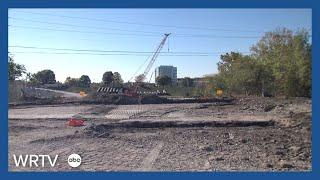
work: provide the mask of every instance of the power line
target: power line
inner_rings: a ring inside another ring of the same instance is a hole
[[[248,39],[255,38],[253,39],[258,38],[262,38],[259,36],[225,36],[209,35],[205,35],[197,34],[199,35],[191,34],[172,34],[176,37],[187,38],[230,38],[239,39],[237,38],[241,39],[243,38]]]
[[[71,24],[62,23],[52,22],[43,21],[35,20],[28,19],[22,18],[9,17],[9,19],[19,20],[22,21],[26,21],[45,24],[59,25],[73,27],[78,27],[87,28],[98,29],[109,30],[113,30],[129,32],[138,32],[142,33],[159,34],[163,34],[160,32],[143,31],[135,30],[128,30],[116,28],[109,28],[94,26],[81,25]]]
[[[66,18],[74,19],[87,20],[93,21],[108,22],[120,24],[127,24],[143,26],[165,27],[167,28],[186,29],[202,30],[219,31],[239,32],[247,32],[264,33],[264,31],[252,30],[244,29],[240,29],[234,30],[236,29],[215,28],[200,27],[188,26],[182,26],[170,25],[158,24],[142,23],[136,22],[120,21],[108,20],[104,19],[92,18],[85,17],[71,16],[57,14],[41,13],[37,12],[33,12],[19,11],[19,13],[34,14],[45,16],[50,16]]]
[[[69,55],[92,55],[111,56],[149,56],[149,54],[130,54],[122,53],[124,54],[116,53],[80,53],[72,52],[74,53],[62,52],[52,52],[34,51],[10,51],[9,54],[16,54],[14,53],[21,54],[52,54]],[[212,55],[206,54],[161,54],[158,56],[189,56],[187,57],[194,56],[212,56],[213,54]]]
[[[95,26],[78,25],[72,24],[60,23],[52,22],[48,22],[35,20],[31,20],[23,18],[8,17],[11,19],[27,21],[39,23],[49,24],[66,26],[73,27],[79,27],[95,29],[109,30],[113,30],[129,32],[137,32],[151,34],[158,35],[164,33],[152,31],[145,31],[129,30],[114,28],[103,28]],[[171,33],[178,37],[193,37],[191,36],[200,37],[211,37],[230,38],[258,38],[258,36],[255,37],[251,36],[219,36],[207,34],[191,34],[175,33]]]
[[[30,26],[11,25],[8,26],[10,27],[25,28],[43,30],[54,31],[58,31],[74,33],[81,33],[100,34],[116,35],[135,36],[144,36],[155,37],[159,37],[160,33],[159,35],[143,34],[134,34],[116,33],[102,32],[86,31],[72,30],[60,29],[50,28],[46,28]],[[223,36],[207,35],[185,34],[173,34],[174,37],[189,38],[241,38],[239,39],[244,38],[246,39],[251,38],[260,38],[260,36]]]
[[[88,31],[71,30],[62,29],[48,28],[47,28],[27,26],[11,25],[7,25],[10,27],[24,28],[35,29],[41,30],[56,31],[66,32],[75,33],[83,33],[96,34],[100,34],[117,35],[134,36],[148,36],[157,37],[160,35],[156,35],[140,34],[133,34],[117,33],[100,32]]]
[[[92,18],[83,17],[71,16],[63,15],[44,13],[34,12],[18,11],[20,12],[30,14],[35,14],[45,16],[51,16],[67,18],[75,19],[88,20],[93,21],[108,22],[122,24],[127,24],[144,26],[148,26],[163,27],[169,28],[188,29],[202,30],[221,31],[240,32],[250,32],[263,33],[263,31],[250,30],[246,30],[236,29],[238,30],[232,29],[214,28],[195,27],[191,26],[183,26],[167,25],[159,24],[141,23],[136,22],[118,21],[111,20]]]
[[[34,40],[43,41],[45,39],[56,39],[64,41],[80,41],[97,42],[102,42],[106,43],[106,42],[110,41],[110,37],[97,37],[100,39],[94,38],[84,38],[78,37],[74,38],[71,36],[65,37],[62,39],[61,37],[60,39],[57,37],[60,37],[55,35],[49,34],[50,35],[46,34],[46,35],[41,34],[37,34],[37,36],[32,39]],[[13,39],[16,37],[14,36],[10,37]],[[91,36],[85,36],[88,37],[93,37]],[[66,38],[70,38],[71,39],[66,39]],[[36,39],[37,38],[39,39]]]
[[[136,54],[151,54],[155,52],[151,51],[133,51],[115,50],[106,50],[88,49],[82,49],[64,48],[56,48],[44,47],[26,46],[16,45],[12,45],[8,47],[14,48],[33,49],[47,50],[62,51],[68,51],[85,52],[89,52],[108,53],[117,53]],[[178,52],[159,52],[162,54],[183,54],[188,55],[186,54],[201,55],[208,55],[226,53],[224,52],[195,52],[193,51],[189,52],[184,51],[186,52],[176,51]]]

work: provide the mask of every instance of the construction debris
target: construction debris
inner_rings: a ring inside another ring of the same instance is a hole
[[[72,118],[68,121],[68,125],[71,126],[75,127],[82,126],[83,126],[85,121],[82,119],[78,119]]]

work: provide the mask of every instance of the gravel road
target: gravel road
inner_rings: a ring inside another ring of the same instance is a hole
[[[66,91],[56,90],[41,88],[35,88],[35,89],[47,91],[58,93],[60,96],[67,98],[82,98],[82,96],[78,93],[68,92]]]

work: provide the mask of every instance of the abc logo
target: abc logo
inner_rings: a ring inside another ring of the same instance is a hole
[[[81,159],[80,155],[76,154],[71,154],[70,156],[69,154],[68,160],[68,164],[72,167],[77,167],[81,165]]]

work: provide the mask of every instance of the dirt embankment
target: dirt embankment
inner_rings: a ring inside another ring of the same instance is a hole
[[[55,90],[40,88],[25,87],[20,90],[22,95],[19,101],[11,102],[9,104],[10,107],[22,106],[27,105],[39,105],[76,104],[90,104],[121,105],[144,104],[167,104],[190,103],[219,103],[232,104],[234,99],[232,98],[209,98],[205,99],[195,98],[184,98],[172,99],[167,97],[163,97],[154,95],[146,95],[139,97],[133,97],[120,94],[93,93],[82,97],[79,93],[77,93]]]

